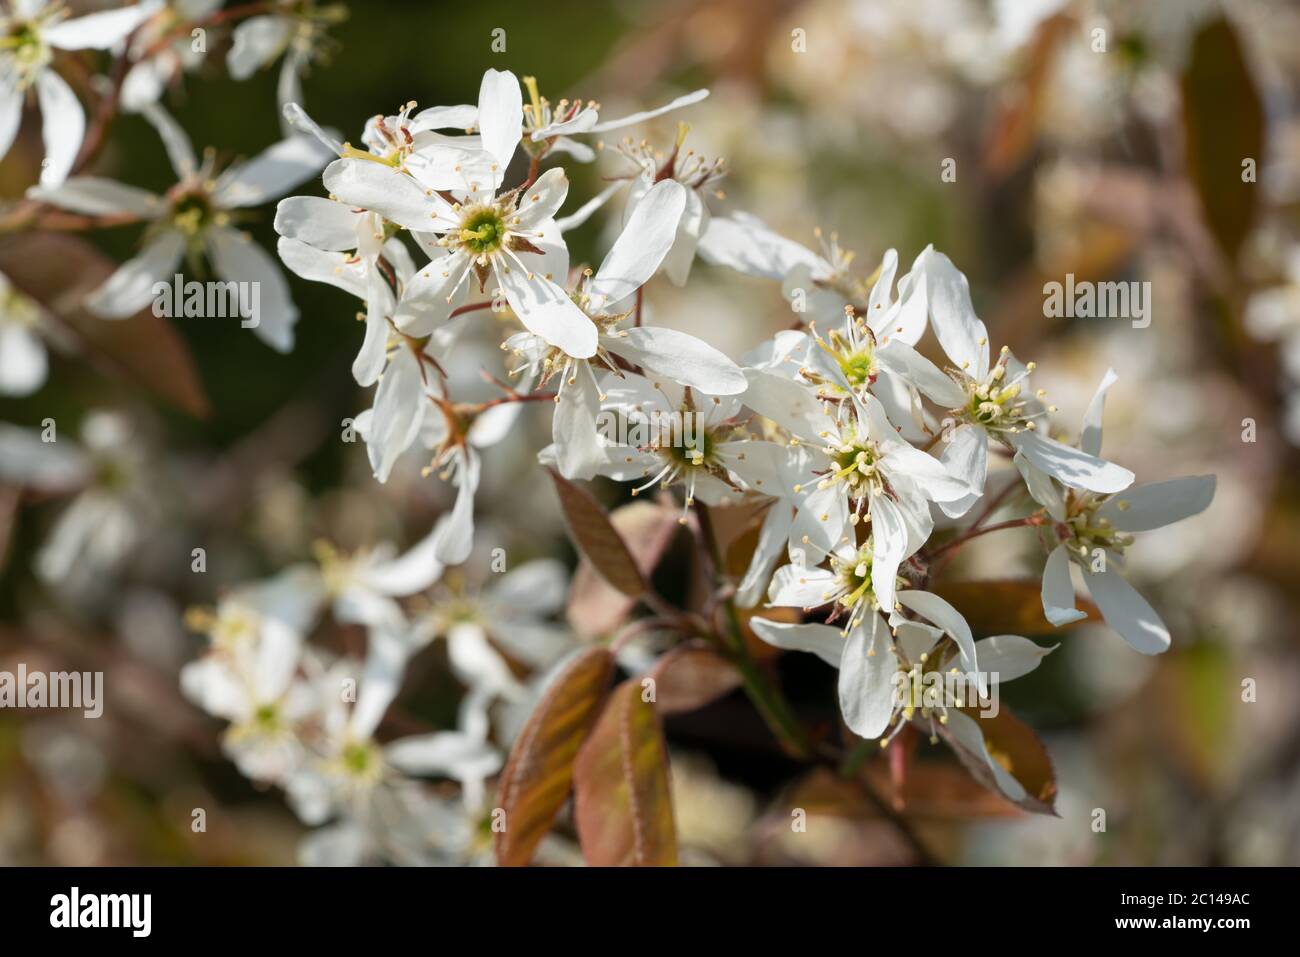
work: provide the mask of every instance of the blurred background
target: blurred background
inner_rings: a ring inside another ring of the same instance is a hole
[[[547,97],[594,98],[614,117],[707,85],[709,99],[637,131],[663,146],[688,121],[690,147],[729,166],[712,212],[746,211],[811,247],[818,227],[870,265],[892,246],[906,263],[931,242],[969,275],[976,307],[995,341],[1036,362],[1064,423],[1076,423],[1108,366],[1121,376],[1107,398],[1106,453],[1148,481],[1213,472],[1219,489],[1207,513],[1138,540],[1128,575],[1171,625],[1173,649],[1157,658],[1140,657],[1100,623],[1071,629],[1039,671],[1004,690],[1004,701],[1042,736],[1056,768],[1058,818],[1025,815],[979,788],[943,754],[920,762],[902,813],[940,861],[990,864],[1300,864],[1300,485],[1300,6],[1284,0],[1148,0],[1142,4],[1040,0],[738,0],[545,4],[418,4],[365,0],[331,34],[335,44],[304,76],[305,108],[355,141],[366,118],[414,99],[424,106],[474,101],[484,68],[536,76]],[[47,418],[83,445],[112,450],[89,486],[34,482],[0,487],[0,669],[105,670],[107,705],[98,721],[70,712],[0,710],[0,864],[289,864],[303,831],[279,792],[250,785],[220,753],[219,726],[180,697],[176,674],[204,645],[182,625],[186,607],[212,604],[222,590],[307,558],[320,537],[347,547],[420,539],[450,498],[412,462],[383,487],[372,480],[363,446],[340,441],[341,422],[369,404],[348,371],[362,334],[347,294],[293,279],[300,317],[294,353],[280,356],[227,324],[135,320],[75,336],[49,328],[50,378],[34,395],[0,398],[0,421],[38,429]],[[912,860],[893,823],[781,754],[739,691],[667,723],[678,833],[688,864],[875,864]],[[549,438],[546,410],[529,410],[513,438],[490,451],[480,503],[479,554],[450,576],[447,587],[474,591],[496,545],[517,562],[549,555],[577,564],[535,453]],[[698,263],[685,290],[657,283],[646,298],[655,322],[685,327],[736,357],[790,322],[778,285]],[[197,147],[213,146],[224,159],[252,155],[279,138],[274,68],[237,84],[226,75],[218,30],[208,60],[166,98]],[[1151,282],[1151,323],[1046,316],[1043,285],[1079,279]],[[56,267],[91,274],[133,254],[138,228],[94,232],[86,247],[42,246],[23,235],[0,238],[0,272]],[[173,178],[153,130],[137,116],[119,120],[94,172],[160,192]],[[949,569],[951,578],[1034,578],[1042,564],[1034,537],[984,537]],[[451,725],[460,691],[437,644],[415,661],[403,703],[425,723]],[[41,574],[37,556],[62,517],[94,491],[118,504],[57,574]],[[818,661],[774,664],[803,717],[833,721],[833,674]],[[0,168],[0,197],[16,201],[39,171],[38,125],[29,122]],[[600,216],[568,236],[573,262],[598,260],[612,238]],[[690,591],[689,547],[673,543],[657,572],[668,595]],[[606,153],[571,177],[579,201],[596,194],[614,162]],[[478,345],[484,365],[499,371],[496,332],[487,320]],[[245,225],[272,249],[271,209]],[[791,832],[792,806],[814,818],[806,832]],[[625,501],[626,489],[597,484],[607,505]],[[452,376],[473,384],[478,370],[468,358]],[[207,809],[207,832],[190,830],[194,807]],[[206,572],[190,570],[195,543],[206,549]],[[505,53],[491,50],[495,28],[505,29]]]

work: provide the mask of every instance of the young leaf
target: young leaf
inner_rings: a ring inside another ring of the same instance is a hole
[[[983,735],[985,746],[990,756],[1024,788],[1026,795],[1022,800],[1013,802],[1026,810],[1042,814],[1053,815],[1057,787],[1054,769],[1049,755],[1037,733],[1003,705],[995,716],[980,717],[977,709],[962,709],[976,724]],[[946,728],[940,724],[939,730],[970,773],[993,792],[1001,791],[984,757],[973,753]]]
[[[607,583],[590,561],[584,558],[578,566],[570,592],[567,614],[571,626],[583,638],[592,639],[609,634],[619,627],[635,604],[635,600]],[[652,501],[635,501],[615,509],[609,516],[614,529],[626,543],[641,574],[648,580],[679,528],[677,510]]]
[[[655,680],[655,702],[661,715],[685,713],[699,709],[726,695],[741,685],[742,677],[732,664],[707,647],[684,645],[673,650],[661,658],[649,676]]]
[[[976,635],[1016,634],[1021,635],[1051,635],[1059,630],[1046,619],[1042,610],[1041,583],[1036,580],[954,581],[938,585],[932,590],[960,611]],[[1076,607],[1087,615],[1080,622],[1102,620],[1097,607],[1088,599],[1076,597]]]
[[[678,859],[666,747],[654,705],[644,700],[641,681],[634,678],[621,683],[613,692],[592,733],[580,751],[575,766],[575,815],[580,843],[586,861],[592,866],[675,866]]]
[[[1243,161],[1253,160],[1257,167],[1263,163],[1265,124],[1261,99],[1234,26],[1221,16],[1205,24],[1194,37],[1188,64],[1182,78],[1183,114],[1186,166],[1197,193],[1210,230],[1230,260],[1235,258],[1254,221],[1261,186],[1243,178]]]
[[[506,830],[497,834],[496,846],[497,862],[503,866],[523,866],[530,861],[539,842],[549,830],[572,788],[574,758],[596,717],[613,665],[613,657],[605,647],[593,647],[582,650],[559,671],[516,739],[499,782],[499,805],[505,812]]]
[[[603,508],[585,491],[551,470],[550,474],[558,493],[570,536],[579,550],[607,582],[626,596],[636,598],[644,589],[644,580],[625,542],[615,529]]]

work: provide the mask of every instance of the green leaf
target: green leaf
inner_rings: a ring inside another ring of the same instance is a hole
[[[645,581],[625,542],[611,523],[608,515],[589,493],[550,470],[550,474],[557,490],[569,533],[576,547],[607,582],[624,595],[635,599],[644,591]]]
[[[580,651],[554,678],[516,739],[499,781],[498,804],[504,810],[507,829],[497,834],[496,846],[497,862],[503,866],[523,866],[530,862],[537,846],[550,828],[572,789],[574,760],[595,719],[613,666],[613,657],[605,647],[593,647]]]
[[[642,682],[634,677],[616,687],[589,738],[580,750],[575,766],[575,815],[580,844],[587,863],[593,866],[673,866],[677,864],[676,836],[666,746],[654,705],[642,699]]]
[[[1260,186],[1257,182],[1242,182],[1243,160],[1253,159],[1257,165],[1263,163],[1265,126],[1262,102],[1236,32],[1229,21],[1219,16],[1202,26],[1194,37],[1187,66],[1181,80],[1186,167],[1197,192],[1209,229],[1230,260],[1235,260],[1255,218]]]

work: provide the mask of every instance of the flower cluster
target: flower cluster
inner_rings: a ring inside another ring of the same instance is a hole
[[[960,612],[927,588],[945,553],[992,528],[983,522],[1010,497],[1012,477],[1038,509],[1005,525],[1037,528],[1048,548],[1042,590],[1044,614],[1058,626],[1079,618],[1069,568],[1075,565],[1108,623],[1137,651],[1155,654],[1170,645],[1167,627],[1120,573],[1131,537],[1203,511],[1214,493],[1212,476],[1134,487],[1132,472],[1101,457],[1101,415],[1108,374],[1073,441],[1055,421],[1045,390],[1032,386],[1036,365],[992,347],[963,275],[944,254],[927,247],[903,275],[894,249],[869,273],[860,272],[833,234],[816,251],[783,237],[748,215],[712,216],[708,208],[723,165],[686,150],[687,126],[663,152],[627,140],[619,152],[632,162],[621,229],[598,269],[571,266],[564,235],[616,192],[609,190],[564,218],[569,182],[555,158],[583,161],[591,153],[572,137],[639,121],[602,122],[595,105],[546,102],[533,79],[489,69],[476,104],[402,110],[367,122],[361,149],[333,138],[292,105],[286,115],[339,156],[323,173],[329,198],[295,197],[281,201],[276,218],[281,258],[295,274],[349,291],[364,304],[365,336],[353,370],[360,385],[377,384],[372,407],[358,417],[376,479],[386,481],[399,457],[414,449],[458,489],[456,504],[433,534],[432,553],[449,565],[466,560],[473,542],[473,496],[482,468],[480,449],[503,440],[526,400],[553,397],[552,442],[538,459],[570,480],[602,476],[644,488],[680,488],[687,522],[692,506],[758,502],[767,508],[757,548],[735,594],[740,605],[792,606],[822,616],[827,624],[754,623],[759,636],[777,646],[812,651],[840,669],[840,705],[850,730],[885,742],[918,715],[985,760],[1002,789],[1018,800],[1024,794],[984,747],[977,723],[960,711],[899,703],[897,674],[955,667],[979,677],[979,688],[1031,671],[1046,652],[1028,639],[1003,635],[977,643]],[[797,321],[735,362],[694,335],[650,323],[643,288],[659,273],[683,285],[697,255],[710,263],[779,282]],[[458,403],[449,384],[460,340],[481,309],[506,320],[509,386],[488,403]],[[937,365],[917,350],[930,333],[945,358]],[[520,153],[529,160],[522,178],[510,178]]]
[[[383,861],[413,864],[469,863],[486,851],[485,781],[501,768],[501,754],[490,739],[499,704],[526,701],[530,693],[515,671],[544,668],[566,649],[567,637],[545,620],[561,605],[567,584],[563,567],[549,559],[524,563],[481,591],[451,580],[433,556],[433,533],[401,555],[389,544],[347,555],[320,541],[315,562],[291,566],[271,579],[245,584],[226,593],[214,608],[191,608],[186,625],[208,637],[208,651],[181,671],[182,690],[191,701],[227,723],[222,747],[243,774],[257,782],[281,787],[301,820],[313,828],[299,850],[305,864],[343,864]],[[452,671],[466,689],[456,729],[409,733],[411,721],[396,706],[409,660],[436,639],[445,640]],[[331,652],[306,638],[329,627],[364,631],[365,659]],[[462,793],[459,802],[419,786],[416,777],[457,781]],[[399,733],[379,744],[376,734],[385,722]],[[509,729],[497,727],[497,739],[505,739]]]

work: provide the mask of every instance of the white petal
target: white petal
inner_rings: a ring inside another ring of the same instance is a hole
[[[957,366],[977,379],[983,379],[988,372],[989,352],[986,327],[976,316],[971,300],[968,281],[944,254],[929,249],[925,264],[925,272],[928,300],[935,332],[944,350]]]
[[[277,620],[269,619],[262,622],[261,633],[253,676],[259,703],[269,703],[279,698],[288,689],[298,665],[302,649],[302,639],[299,633]]]
[[[366,215],[339,202],[312,196],[295,196],[281,200],[277,206],[273,225],[279,235],[306,243],[322,250],[341,251],[357,248],[357,228]]]
[[[599,433],[597,418],[601,412],[599,395],[594,378],[583,370],[579,370],[574,383],[565,385],[561,391],[552,418],[552,432],[558,469],[565,478],[588,480],[595,476],[606,459],[606,450]]]
[[[696,190],[690,189],[685,191],[686,204],[678,224],[677,233],[673,244],[663,263],[664,274],[677,286],[683,286],[687,281],[700,239],[707,230],[710,214]]]
[[[540,226],[544,227],[547,221],[553,218],[566,199],[569,187],[569,182],[563,168],[556,167],[543,173],[518,202],[518,214],[519,222],[516,228],[522,231],[532,230]]]
[[[496,278],[515,314],[528,330],[575,358],[589,358],[595,354],[598,343],[598,332],[594,323],[573,302],[562,288],[541,274],[529,272],[517,266],[508,269],[499,267],[494,270]]]
[[[85,129],[85,115],[79,102],[68,84],[53,70],[45,69],[38,74],[36,84],[42,117],[42,133],[46,155],[43,165],[40,180],[43,185],[52,186],[63,182],[70,172],[82,145]]]
[[[871,614],[869,631],[865,621],[851,632],[844,643],[838,683],[839,704],[846,724],[855,734],[869,740],[879,737],[888,726],[892,715],[895,694],[894,681],[898,670],[897,661],[887,627],[879,614]]]
[[[1055,626],[1059,627],[1085,618],[1087,614],[1076,609],[1076,599],[1069,571],[1069,558],[1065,545],[1058,545],[1050,554],[1045,565],[1042,583],[1041,594],[1045,617]]]
[[[537,559],[522,564],[506,573],[490,587],[490,598],[494,607],[503,608],[516,615],[527,615],[531,617],[543,617],[558,612],[563,608],[568,587],[568,575],[562,562],[551,559]]]
[[[534,142],[539,142],[546,139],[568,134],[591,132],[598,121],[598,110],[586,106],[570,119],[560,122],[553,122],[546,126],[533,131],[530,139]]]
[[[387,346],[389,335],[387,313],[391,303],[391,293],[378,269],[372,267],[366,274],[367,293],[366,298],[367,307],[363,343],[352,365],[352,373],[356,382],[363,387],[374,384],[381,375],[387,360]]]
[[[618,129],[637,124],[689,105],[699,102],[708,97],[709,89],[700,89],[676,98],[666,105],[653,109],[632,114],[622,118],[598,123],[590,128],[586,132],[603,132]]]
[[[185,249],[185,237],[178,232],[170,230],[159,235],[134,258],[124,263],[99,287],[87,296],[86,304],[91,311],[102,317],[115,319],[128,317],[149,305],[154,299],[153,286],[160,281],[170,281]]]
[[[1043,471],[1030,463],[1023,451],[1018,450],[1013,457],[1013,463],[1023,478],[1031,498],[1036,502],[1046,508],[1051,516],[1059,521],[1064,521],[1066,507],[1064,498],[1053,480]]]
[[[1102,444],[1102,430],[1105,394],[1118,378],[1113,369],[1108,369],[1101,382],[1085,413],[1080,438],[1080,448],[1091,455],[1100,456]]]
[[[974,755],[985,760],[1001,792],[1015,803],[1026,799],[1027,794],[1022,785],[989,753],[977,720],[956,709],[949,709],[946,729],[961,745]]]
[[[900,442],[889,446],[887,452],[881,459],[881,464],[891,479],[897,476],[914,485],[930,500],[938,502],[952,502],[963,498],[972,491],[966,480],[950,473],[942,462],[921,450]]]
[[[1200,513],[1209,506],[1215,493],[1216,479],[1212,474],[1133,486],[1108,501],[1098,510],[1097,517],[1109,519],[1115,528],[1127,532],[1149,531],[1169,525]]]
[[[426,405],[422,400],[422,381],[416,359],[408,350],[403,350],[395,356],[382,377],[376,393],[369,432],[366,437],[376,480],[386,482],[397,459],[414,441],[419,431]]]
[[[450,129],[467,130],[477,125],[478,110],[476,106],[468,104],[432,107],[419,112],[410,117],[408,128],[412,134],[427,131]]]
[[[470,555],[473,543],[473,507],[480,474],[480,461],[478,455],[471,450],[461,450],[461,468],[457,475],[458,493],[454,508],[438,522],[440,527],[435,553],[438,559],[448,565],[460,564]]]
[[[251,327],[256,336],[277,351],[288,352],[293,348],[293,327],[298,318],[298,311],[292,300],[287,281],[273,258],[247,235],[226,227],[215,227],[209,231],[207,238],[208,255],[218,276],[228,281],[257,283],[259,297],[256,324]]]
[[[793,435],[813,444],[824,444],[821,433],[836,430],[834,421],[828,416],[812,390],[792,380],[764,370],[751,368],[744,371],[749,384],[744,396],[744,403],[760,415],[770,419]]]
[[[417,143],[417,148],[406,160],[405,167],[419,184],[427,190],[450,190],[460,193],[474,193],[484,200],[499,187],[504,177],[505,167],[492,153],[485,150],[444,143],[421,144]]]
[[[522,107],[522,95],[519,82],[512,72],[489,69],[484,73],[480,87],[478,105],[478,122],[484,148],[495,156],[503,169],[510,163],[522,135],[523,112]]]
[[[745,392],[748,385],[745,375],[727,356],[701,340],[682,332],[662,327],[641,326],[628,329],[602,339],[604,347],[653,373],[668,377],[681,384],[711,395],[737,395]]]
[[[318,173],[333,155],[311,136],[296,135],[276,143],[246,162],[231,167],[218,178],[212,198],[223,207],[243,207],[259,205],[281,196]]]
[[[946,409],[959,408],[966,402],[963,389],[931,362],[900,339],[892,338],[876,351],[876,356],[882,366],[894,372],[916,387],[919,391]]]
[[[233,32],[233,42],[227,57],[227,67],[234,80],[245,80],[259,69],[273,61],[284,49],[289,40],[293,22],[290,18],[274,15],[251,17],[237,25]]]
[[[46,381],[48,363],[47,353],[43,342],[27,327],[8,322],[0,316],[0,395],[17,396],[26,396],[37,390]]]
[[[367,586],[385,595],[398,596],[412,595],[426,590],[441,577],[444,566],[435,558],[436,528],[406,552],[394,559],[369,566],[361,572],[361,579]]]
[[[827,569],[792,564],[781,567],[774,573],[769,589],[769,600],[773,606],[806,608],[819,606],[826,603],[836,584],[835,574]]]
[[[24,97],[23,93],[18,90],[16,78],[12,71],[0,71],[0,158],[4,157],[11,146],[19,128],[22,116]]]
[[[940,504],[941,510],[950,518],[958,518],[965,514],[976,501],[982,496],[987,477],[988,457],[988,437],[983,429],[970,425],[961,425],[950,434],[948,443],[940,457],[941,461],[951,474],[964,482],[972,491],[966,496],[950,502]]]
[[[781,236],[754,217],[737,213],[731,217],[712,217],[700,242],[699,254],[707,263],[726,266],[746,275],[783,281],[797,265],[805,265],[814,277],[825,275],[830,268],[816,253],[800,244]]]
[[[365,267],[347,253],[327,251],[294,239],[282,238],[277,242],[277,251],[284,265],[296,275],[309,281],[324,282],[350,293],[361,299],[367,298],[368,293]]]
[[[736,602],[741,608],[749,608],[758,604],[775,566],[786,546],[793,519],[793,510],[784,499],[779,499],[770,506],[763,522],[756,547],[744,576],[737,587]]]
[[[872,588],[881,607],[887,610],[894,609],[897,572],[908,551],[908,537],[907,526],[899,506],[885,494],[872,495],[870,503],[873,546],[873,557],[871,573]]]
[[[951,636],[958,646],[965,670],[973,673],[978,671],[979,664],[977,660],[974,639],[968,624],[958,611],[945,600],[932,593],[913,590],[898,591],[897,598],[900,603],[921,615]]]
[[[787,650],[814,653],[832,667],[840,668],[841,657],[845,649],[845,638],[839,628],[818,624],[794,624],[775,621],[760,617],[755,617],[750,620],[751,629],[766,643]]]
[[[1008,436],[1010,442],[1023,453],[1030,463],[1068,486],[1106,493],[1119,492],[1131,485],[1134,479],[1133,473],[1127,469],[1031,431],[1022,431]]]
[[[408,229],[424,231],[452,228],[457,224],[450,207],[441,197],[428,195],[413,179],[386,165],[365,160],[341,159],[330,164],[324,171],[323,180],[326,189],[344,203],[379,213],[383,217]]]
[[[192,145],[188,137],[173,117],[158,104],[154,103],[142,107],[141,112],[159,134],[174,171],[178,178],[188,177],[196,170],[197,165]]]
[[[847,497],[842,486],[838,483],[823,489],[816,489],[809,494],[798,508],[791,534],[791,551],[804,550],[807,563],[816,563],[840,544],[850,531]]]
[[[652,187],[637,204],[631,216],[588,287],[593,309],[612,313],[619,311],[618,304],[633,293],[654,275],[673,245],[686,203],[686,189],[675,181],[666,180]]]
[[[344,148],[334,131],[327,131],[314,121],[297,102],[286,102],[281,111],[284,122],[290,130],[313,137],[327,150],[333,154],[342,156]]]
[[[484,765],[499,764],[499,756],[490,745],[469,735],[445,731],[405,737],[388,744],[384,750],[385,762],[409,775],[442,775],[459,778],[463,769],[471,767],[484,771]],[[490,774],[495,769],[486,769],[483,773]]]
[[[90,216],[108,216],[126,214],[149,219],[157,213],[161,205],[159,199],[149,192],[104,178],[79,176],[64,181],[56,187],[34,186],[27,191],[27,197]]]
[[[408,657],[408,646],[401,638],[383,628],[373,628],[369,630],[367,654],[359,684],[356,703],[349,717],[348,728],[350,735],[362,740],[369,740],[400,689],[402,676]]]
[[[1017,635],[999,635],[983,639],[976,643],[980,664],[991,683],[1009,681],[1034,671],[1048,653],[1054,650],[1056,646],[1043,647],[1028,639]]]
[[[157,7],[149,3],[138,3],[117,9],[94,13],[66,20],[44,28],[41,32],[42,39],[53,47],[68,50],[80,50],[84,49],[107,50],[126,38],[134,30],[157,12]]]
[[[1107,623],[1134,649],[1144,654],[1157,654],[1167,650],[1171,642],[1170,633],[1161,618],[1144,598],[1108,564],[1107,571],[1099,573],[1088,573],[1086,577],[1090,592]]]
[[[430,262],[410,279],[403,290],[394,315],[394,321],[403,332],[413,336],[428,335],[447,321],[453,308],[448,299],[449,290],[456,286],[468,265],[463,256],[451,255]]]

